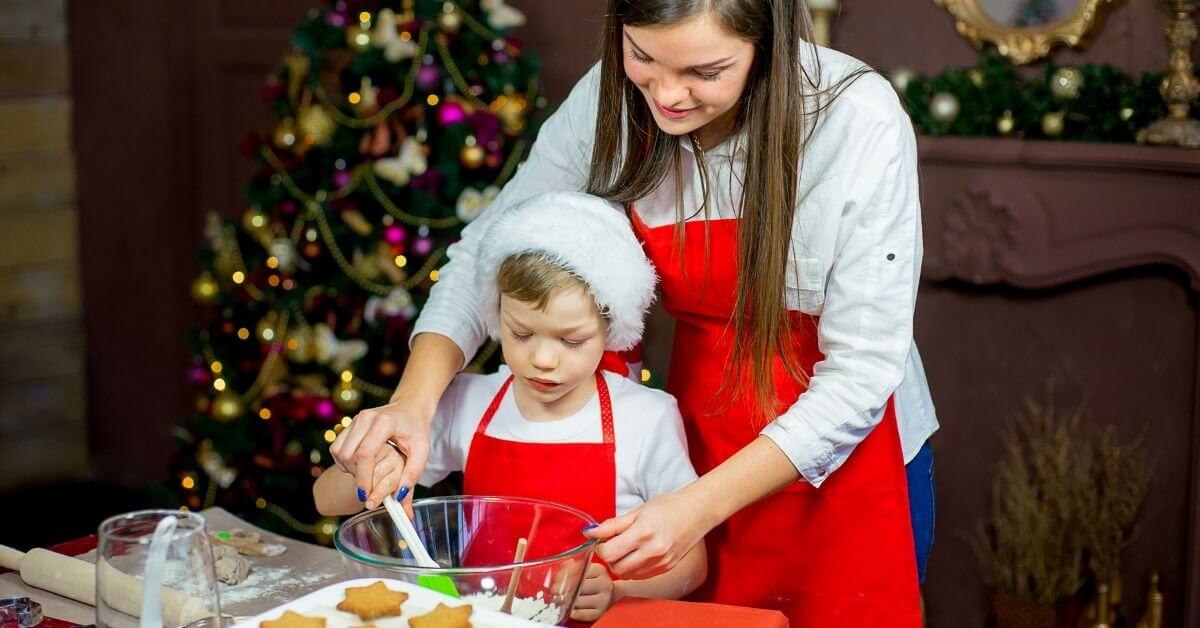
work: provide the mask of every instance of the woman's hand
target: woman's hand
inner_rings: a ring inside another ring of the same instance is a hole
[[[621,579],[646,579],[669,571],[723,519],[713,516],[714,509],[692,488],[697,485],[693,484],[678,491],[658,496],[626,514],[606,521],[595,528],[586,531],[584,535],[603,540],[597,553]]]
[[[330,448],[335,463],[346,472],[354,474],[358,489],[367,497],[366,508],[377,507],[386,495],[404,488],[411,489],[418,481],[428,460],[430,449],[430,433],[434,410],[398,399],[387,405],[359,412],[349,427],[340,433]],[[402,498],[404,508],[412,518],[410,490]],[[390,439],[404,456],[400,456],[388,443]]]
[[[593,562],[588,565],[587,572],[571,614],[571,620],[583,622],[595,622],[615,601],[615,585],[607,571],[601,564]]]

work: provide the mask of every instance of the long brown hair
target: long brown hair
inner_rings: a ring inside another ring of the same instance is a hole
[[[773,376],[774,358],[779,357],[794,380],[808,382],[790,340],[793,323],[787,311],[784,294],[797,198],[797,182],[804,152],[821,111],[854,80],[871,70],[865,67],[822,89],[819,59],[811,71],[800,62],[800,45],[813,39],[807,4],[802,0],[609,0],[601,53],[601,77],[598,114],[587,191],[628,207],[654,190],[671,171],[681,180],[680,137],[667,134],[658,127],[642,94],[623,72],[623,26],[664,26],[685,22],[707,11],[724,29],[755,46],[754,60],[734,117],[734,134],[745,130],[746,149],[738,228],[738,284],[732,325],[735,333],[734,352],[722,392],[750,372],[760,420],[770,420],[777,412]],[[706,216],[710,181],[701,147],[689,136],[697,156]],[[684,221],[681,186],[677,186],[676,233],[680,242]]]

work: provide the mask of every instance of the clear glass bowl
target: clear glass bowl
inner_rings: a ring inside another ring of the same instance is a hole
[[[418,567],[384,507],[355,515],[338,527],[334,539],[348,577],[385,577],[408,581],[445,592],[452,587],[465,600],[498,610],[518,568],[512,615],[552,625],[567,621],[597,542],[582,535],[583,527],[597,523],[583,511],[546,501],[516,498],[463,496],[418,500],[413,504],[415,529],[432,558],[444,568],[436,569]],[[514,553],[521,538],[528,540],[524,561],[514,564]]]

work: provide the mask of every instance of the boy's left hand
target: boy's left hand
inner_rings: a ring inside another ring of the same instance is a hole
[[[613,604],[615,595],[615,585],[604,566],[593,561],[589,565],[577,599],[571,614],[571,620],[586,622],[595,622]]]

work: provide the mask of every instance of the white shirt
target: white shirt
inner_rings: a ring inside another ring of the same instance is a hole
[[[881,419],[888,397],[894,397],[905,461],[911,460],[938,426],[920,358],[913,340],[913,315],[919,279],[922,247],[915,138],[912,125],[890,83],[873,72],[857,79],[823,112],[802,160],[786,290],[787,307],[819,316],[818,343],[825,358],[814,366],[809,389],[761,433],[776,442],[806,480],[817,487],[834,472]],[[598,104],[599,66],[594,67],[578,82],[565,102],[544,124],[527,160],[484,213],[463,230],[461,240],[454,245],[412,333],[434,332],[452,339],[468,357],[473,355],[486,337],[472,275],[479,239],[496,210],[545,191],[584,189],[589,169]],[[744,163],[744,136],[735,136],[706,152],[712,218],[736,217]],[[667,176],[660,188],[635,205],[638,213],[650,227],[675,221],[675,184],[684,186],[684,215],[692,216],[702,193],[690,142],[682,141],[683,181]],[[817,47],[823,87],[865,65],[848,55]],[[815,68],[812,49],[803,43],[801,58],[806,67]]]
[[[696,479],[697,475],[689,459],[683,423],[674,398],[670,394],[647,387],[610,372],[605,372],[613,410],[616,475],[616,513],[620,515],[659,495],[679,489]],[[431,436],[431,455],[419,482],[429,487],[451,472],[464,470],[473,437],[485,411],[511,371],[503,365],[497,373],[486,375],[461,373],[454,379],[439,403]],[[510,387],[486,431],[489,436],[506,440],[534,443],[603,443],[598,395],[594,395],[578,412],[556,421],[529,421],[520,413]]]

